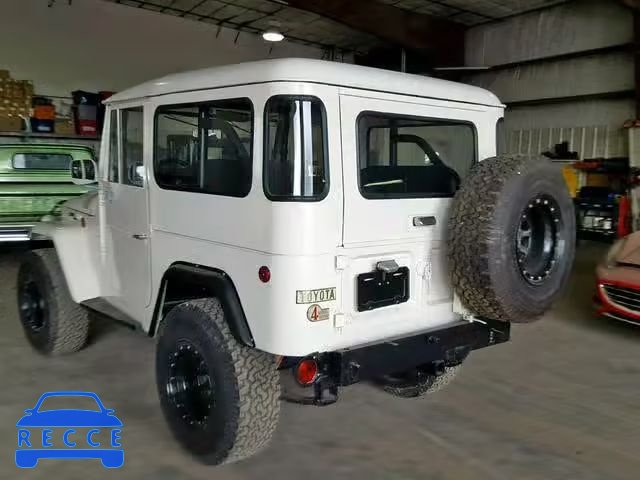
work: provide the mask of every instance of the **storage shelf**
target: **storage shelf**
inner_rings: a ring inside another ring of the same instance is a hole
[[[71,140],[100,141],[100,136],[94,136],[70,135],[51,133],[27,132],[10,132],[0,131],[0,137],[8,137],[28,139],[31,138],[58,139]]]

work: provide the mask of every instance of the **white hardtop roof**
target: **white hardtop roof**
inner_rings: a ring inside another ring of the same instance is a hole
[[[286,58],[242,63],[203,69],[173,74],[132,87],[116,94],[109,98],[106,103],[116,102],[187,91],[201,90],[240,85],[282,81],[311,82],[353,88],[456,101],[498,107],[503,106],[498,98],[492,93],[478,87],[423,76],[336,62],[297,58]]]

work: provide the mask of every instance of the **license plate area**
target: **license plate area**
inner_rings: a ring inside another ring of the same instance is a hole
[[[406,267],[401,267],[396,272],[390,273],[378,270],[370,272],[359,274],[357,278],[357,309],[359,312],[372,310],[386,306],[407,302],[409,298],[409,269]]]

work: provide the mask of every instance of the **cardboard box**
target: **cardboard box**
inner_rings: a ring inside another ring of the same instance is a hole
[[[55,120],[54,133],[62,135],[75,135],[76,131],[74,122],[70,119],[66,118],[59,118]]]
[[[19,117],[0,117],[0,131],[11,132],[18,132],[23,130],[23,120]]]
[[[46,106],[35,106],[33,109],[33,113],[32,117],[37,119],[44,120],[54,120],[56,115],[55,108],[51,105]]]

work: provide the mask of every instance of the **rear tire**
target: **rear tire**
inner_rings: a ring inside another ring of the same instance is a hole
[[[205,463],[216,465],[238,461],[253,455],[266,446],[277,426],[280,407],[280,384],[275,359],[272,355],[242,345],[235,339],[228,326],[220,302],[216,299],[200,299],[179,304],[170,311],[160,327],[156,358],[157,387],[164,415],[176,439],[189,451]]]
[[[547,311],[560,294],[570,275],[575,249],[575,217],[573,204],[560,170],[543,157],[503,156],[484,160],[475,165],[471,173],[455,196],[450,211],[448,250],[452,285],[465,306],[474,315],[496,320],[516,322],[528,322],[538,318]]]
[[[404,398],[419,398],[439,391],[446,387],[453,380],[460,370],[462,365],[458,365],[451,367],[446,367],[444,373],[438,376],[432,375],[427,375],[417,380],[410,380],[404,381],[398,380],[382,385],[382,389],[386,392],[394,396]]]
[[[89,314],[88,310],[74,302],[71,297],[55,250],[50,248],[31,251],[25,254],[18,273],[17,291],[19,315],[25,335],[32,346],[41,353],[55,355],[76,352],[86,345],[89,331]]]

